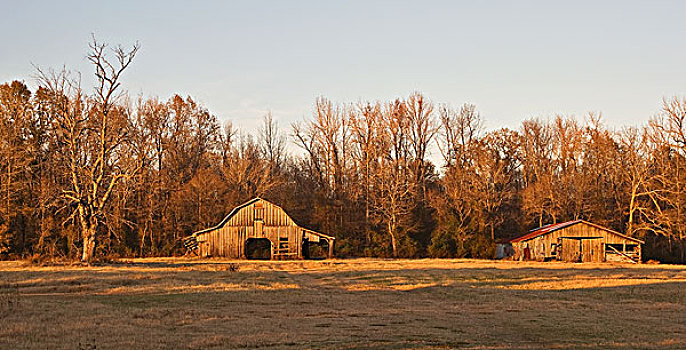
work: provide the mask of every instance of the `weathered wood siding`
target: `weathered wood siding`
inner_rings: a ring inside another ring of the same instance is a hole
[[[224,226],[224,227],[204,233],[198,236],[199,248],[199,256],[218,256],[234,258],[244,258],[247,239],[252,238],[264,238],[269,240],[272,244],[272,249],[276,248],[280,238],[286,238],[288,242],[289,253],[300,256],[302,247],[302,236],[303,229],[297,226],[287,226],[265,227],[260,235],[253,227]]]
[[[561,260],[566,261],[574,261],[578,259],[578,252],[580,251],[581,245],[580,240],[574,239],[561,239],[561,251],[560,256]]]
[[[198,256],[217,256],[235,258],[246,258],[246,241],[251,238],[260,238],[267,239],[271,242],[272,256],[294,257],[302,258],[303,240],[307,239],[311,242],[318,242],[323,238],[315,232],[298,227],[283,209],[267,201],[260,199],[256,199],[240,207],[234,212],[217,228],[201,232],[196,235],[198,243]]]
[[[291,219],[285,211],[279,207],[267,201],[261,199],[240,209],[226,222],[225,226],[253,226],[255,220],[256,206],[258,214],[261,209],[262,211],[262,220],[265,226],[296,226],[295,222]]]
[[[515,251],[515,259],[521,259],[524,255],[524,250],[528,248],[531,260],[542,260],[554,258],[565,261],[575,261],[579,258],[589,262],[599,262],[606,261],[606,245],[611,244],[635,246],[640,257],[641,245],[635,241],[626,238],[609,231],[588,224],[584,222],[579,223],[523,241],[512,244]]]

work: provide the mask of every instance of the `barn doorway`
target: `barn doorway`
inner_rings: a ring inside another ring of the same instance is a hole
[[[272,245],[270,240],[265,238],[247,238],[245,245],[245,253],[246,259],[259,260],[270,260],[272,251]]]
[[[319,242],[311,242],[306,239],[303,242],[303,258],[307,259],[316,260],[323,260],[327,258],[329,250],[329,245],[328,240],[320,239]]]

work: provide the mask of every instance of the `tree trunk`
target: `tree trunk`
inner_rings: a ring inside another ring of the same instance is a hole
[[[398,258],[397,244],[395,235],[392,232],[391,234],[392,252],[394,258]]]
[[[83,262],[90,262],[94,256],[96,241],[96,237],[95,233],[96,233],[95,225],[89,225],[88,227],[84,227],[84,230],[82,234],[83,242],[83,252],[81,260]]]
[[[632,185],[632,190],[630,195],[629,212],[627,227],[627,235],[633,237],[633,222],[634,218],[633,216],[635,209],[636,198],[636,194],[638,189],[638,185]]]
[[[390,237],[391,235],[392,253],[393,257],[395,258],[399,257],[398,256],[397,244],[395,232],[396,228],[395,222],[395,218],[393,216],[390,221],[388,225],[388,230]]]

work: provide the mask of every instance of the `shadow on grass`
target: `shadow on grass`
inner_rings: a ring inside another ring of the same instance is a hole
[[[476,289],[488,294],[490,289],[498,289],[514,294],[537,291],[552,293],[579,290],[601,290],[609,288],[624,287],[631,291],[648,286],[662,286],[669,290],[686,283],[686,269],[652,267],[648,269],[619,266],[615,265],[573,268],[556,265],[542,265],[538,267],[504,264],[500,266],[470,266],[466,264],[454,263],[441,267],[408,267],[401,264],[395,266],[392,260],[379,262],[384,268],[370,268],[355,270],[355,261],[348,265],[344,262],[305,265],[301,262],[267,262],[248,266],[271,269],[261,270],[231,271],[236,261],[199,260],[195,261],[171,261],[131,262],[109,265],[102,268],[71,268],[48,270],[26,270],[0,271],[0,278],[13,281],[21,294],[29,295],[70,294],[187,294],[197,292],[210,292],[237,293],[253,289],[265,291],[287,289],[317,290],[351,292],[375,292],[398,293],[421,292],[431,293],[435,290],[441,293],[455,289]],[[683,301],[685,293],[677,293],[677,300]],[[288,270],[278,270],[285,266]]]

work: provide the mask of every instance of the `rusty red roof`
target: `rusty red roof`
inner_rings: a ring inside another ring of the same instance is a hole
[[[519,242],[533,238],[547,233],[555,231],[562,228],[570,226],[577,223],[581,222],[583,220],[576,220],[570,221],[555,224],[551,224],[534,229],[530,231],[526,234],[516,238],[510,240],[510,243],[514,243]]]
[[[593,223],[582,220],[574,220],[565,222],[543,226],[539,228],[534,229],[530,231],[526,234],[516,238],[510,240],[510,243],[514,243],[523,241],[531,239],[554,231],[574,225],[582,222],[589,225],[612,233],[620,236],[627,239],[642,243],[644,242],[635,238],[627,236],[618,232],[612,230]]]

